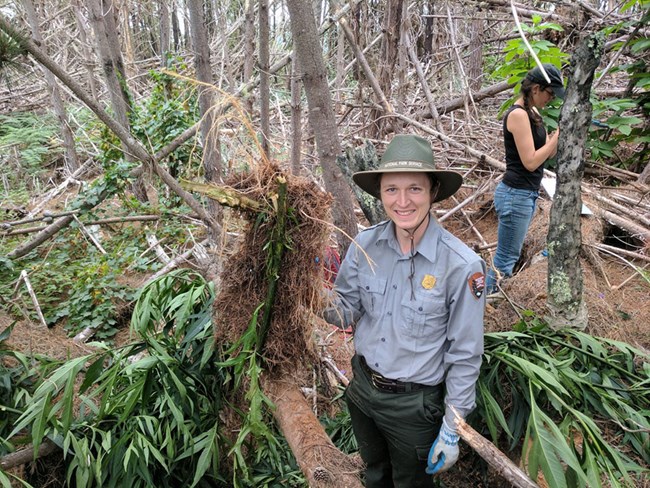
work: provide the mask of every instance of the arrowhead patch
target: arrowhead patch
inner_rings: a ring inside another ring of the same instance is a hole
[[[472,275],[468,280],[468,285],[473,296],[478,299],[483,295],[485,287],[485,274],[478,272]]]

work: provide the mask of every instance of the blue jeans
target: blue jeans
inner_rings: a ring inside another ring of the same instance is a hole
[[[489,269],[486,286],[488,294],[497,291],[496,280],[497,270],[502,278],[512,276],[513,269],[521,254],[525,237],[536,208],[536,203],[539,193],[535,191],[512,188],[500,181],[495,191],[494,203],[498,218],[498,226],[497,247],[493,262],[494,269]]]

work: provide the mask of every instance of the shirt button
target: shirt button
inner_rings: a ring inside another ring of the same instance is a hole
[[[366,286],[365,289],[368,290],[369,290],[369,286]]]
[[[397,289],[397,285],[395,283],[393,286],[393,289]]]
[[[423,309],[422,307],[419,307],[418,310],[419,311],[421,312]]]
[[[387,311],[387,315],[390,316],[392,315],[392,312],[389,311],[388,313]]]
[[[385,338],[381,338],[381,341],[384,342],[387,340]]]
[[[374,366],[377,367],[380,365],[378,363],[374,363]]]

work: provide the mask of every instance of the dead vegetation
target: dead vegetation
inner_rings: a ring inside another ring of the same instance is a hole
[[[324,192],[312,180],[287,175],[275,164],[261,163],[250,172],[233,176],[226,184],[256,201],[262,202],[272,208],[277,204],[277,178],[284,176],[286,180],[286,204],[288,209],[286,229],[282,244],[286,249],[282,256],[282,261],[264,355],[265,360],[271,369],[293,368],[299,364],[313,364],[318,360],[311,332],[305,325],[310,323],[309,311],[321,309],[322,302],[323,271],[316,258],[324,255],[331,231],[329,214],[332,197]],[[215,303],[215,333],[219,339],[234,343],[245,333],[253,316],[263,317],[267,309],[256,310],[267,298],[269,291],[269,261],[274,251],[271,241],[278,214],[243,212],[242,216],[246,221],[237,242],[237,251],[226,258],[221,275],[219,291]]]

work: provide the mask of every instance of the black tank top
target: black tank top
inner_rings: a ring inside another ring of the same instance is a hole
[[[503,180],[504,183],[512,188],[523,189],[534,191],[539,190],[545,163],[543,163],[535,170],[531,172],[525,168],[518,153],[513,135],[507,128],[507,121],[508,117],[513,110],[517,109],[526,110],[519,105],[513,105],[506,113],[503,119],[503,128],[506,164],[506,171]],[[547,135],[546,130],[542,124],[536,126],[532,118],[528,115],[530,120],[535,150],[537,150],[545,145]]]

